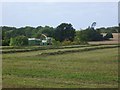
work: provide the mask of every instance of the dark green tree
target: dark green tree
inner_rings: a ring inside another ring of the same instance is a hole
[[[109,32],[114,33],[118,33],[118,28],[120,27],[117,26],[113,26],[115,27],[111,27],[103,28],[105,27],[95,29],[101,33],[108,33]]]
[[[100,31],[97,31],[92,28],[93,29],[89,28],[88,29],[80,31],[79,37],[80,39],[80,41],[98,41],[103,40],[103,36],[98,32]]]
[[[111,32],[108,32],[104,37],[105,40],[110,40],[108,39],[113,38],[113,36]]]
[[[53,27],[45,26],[46,27],[42,28],[42,32],[40,33],[47,35],[49,37],[54,37],[54,32],[55,32]]]
[[[32,37],[33,33],[33,31],[35,28],[28,26],[27,26],[24,28],[25,36],[30,37]]]
[[[10,40],[11,39],[6,39],[2,40],[2,46],[9,46]]]
[[[57,27],[55,30],[55,38],[56,40],[61,42],[65,40],[68,40],[73,41],[74,39],[75,34],[75,30],[72,26],[72,25],[67,23],[63,23],[58,26]]]

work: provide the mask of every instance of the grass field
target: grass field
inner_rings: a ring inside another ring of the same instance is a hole
[[[3,88],[29,88],[77,88],[114,88],[118,87],[118,48],[107,48],[105,49],[101,49],[88,51],[72,53],[68,53],[59,55],[51,55],[45,56],[39,55],[39,53],[44,52],[55,52],[57,49],[42,50],[36,51],[27,52],[15,53],[11,53],[3,54]],[[79,47],[80,48],[76,48],[58,49],[60,50],[76,50],[81,48]],[[85,47],[80,47],[83,48]]]

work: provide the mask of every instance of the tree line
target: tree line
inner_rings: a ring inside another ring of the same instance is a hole
[[[27,45],[28,43],[27,38],[41,38],[41,34],[44,34],[49,37],[51,37],[55,40],[53,42],[57,43],[57,42],[61,43],[66,41],[67,42],[71,42],[77,44],[83,43],[89,41],[96,41],[105,40],[113,37],[112,34],[113,33],[118,33],[120,29],[119,28],[118,26],[114,27],[102,28],[93,29],[95,28],[87,28],[83,30],[77,30],[71,25],[73,24],[67,23],[62,23],[59,25],[55,28],[54,28],[50,26],[46,26],[42,27],[43,26],[33,27],[29,26],[17,28],[15,27],[1,26],[2,30],[2,45],[5,46],[13,45],[20,42],[22,44],[16,44],[19,45]],[[100,33],[107,33],[106,36],[104,36]],[[23,42],[25,41],[26,43]],[[15,42],[16,41],[18,42]]]

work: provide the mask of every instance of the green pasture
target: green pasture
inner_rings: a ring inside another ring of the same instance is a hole
[[[54,55],[50,55],[44,56],[38,54],[41,53],[46,53],[59,51],[72,50],[77,50],[82,48],[83,49],[87,47],[85,46],[86,47],[82,47],[76,48],[78,47],[73,48],[55,49],[41,50],[26,52],[9,53],[3,54],[2,58],[3,58],[3,84],[3,88],[112,88],[117,88],[118,86],[118,49],[117,47],[111,48],[98,49],[89,51],[78,52]]]

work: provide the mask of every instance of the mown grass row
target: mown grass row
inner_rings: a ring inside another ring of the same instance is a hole
[[[67,49],[72,48],[80,48],[89,47],[102,46],[120,46],[118,45],[72,45],[68,46],[35,46],[21,47],[3,47],[2,52],[3,54],[7,53],[11,53],[22,52],[27,52],[34,51],[43,50],[56,49],[64,49],[69,48]]]
[[[35,51],[42,50],[55,49],[60,49],[73,48],[87,47],[91,46],[92,45],[74,45],[70,46],[35,46],[21,47],[13,47],[9,46],[5,47],[2,48],[2,53],[10,53],[23,52]],[[94,46],[93,44],[92,46]]]
[[[55,46],[51,45],[47,46],[0,46],[0,49],[6,50],[7,48],[7,50],[10,49],[31,49],[42,48],[40,49],[44,48],[43,49],[56,48],[70,48],[79,47],[92,46],[96,46],[105,45],[109,45],[107,44],[88,44],[86,45],[75,45],[61,46]],[[117,44],[108,44],[111,45],[119,45]]]
[[[118,47],[119,46],[115,45],[113,46],[106,46],[92,47],[83,48],[79,48],[76,50],[66,50],[53,52],[46,52],[45,54],[45,52],[38,54],[41,55],[56,55],[60,54],[73,53],[78,52],[89,51],[99,49],[113,48]]]

